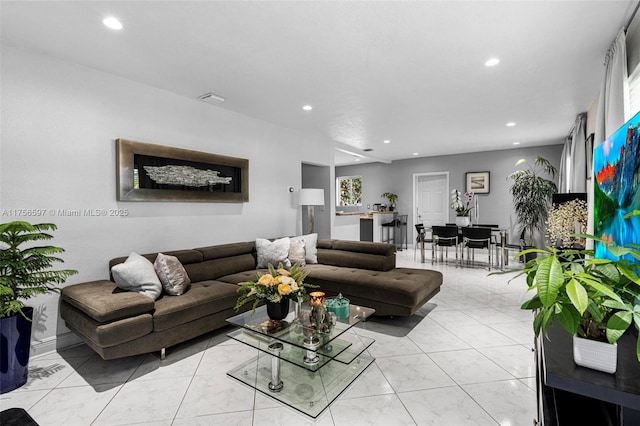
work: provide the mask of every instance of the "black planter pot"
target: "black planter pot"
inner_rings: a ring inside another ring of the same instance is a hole
[[[266,304],[267,309],[267,313],[270,319],[275,320],[281,320],[285,318],[288,314],[289,310],[289,299],[283,299],[279,302],[271,302],[267,301]]]
[[[28,320],[20,314],[15,315],[11,317],[0,319],[0,394],[6,393],[22,386],[27,382],[29,354],[30,350],[33,310],[31,307],[24,307],[23,311]]]

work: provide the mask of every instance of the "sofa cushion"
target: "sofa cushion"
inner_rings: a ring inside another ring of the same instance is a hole
[[[158,298],[162,290],[162,285],[155,271],[153,264],[146,258],[134,252],[132,252],[124,263],[115,265],[111,268],[111,272],[116,283],[121,289],[137,292],[153,299],[154,300]]]
[[[283,238],[277,239],[273,242],[263,238],[256,238],[257,264],[257,268],[266,268],[270,264],[277,268],[280,263],[287,269],[291,268],[291,263],[288,258],[289,252],[290,240],[287,236]]]
[[[179,297],[163,297],[156,301],[155,306],[155,311],[153,316],[154,326],[154,331],[160,331],[169,329],[212,314],[226,310],[234,306],[238,296],[237,290],[239,286],[232,284],[211,280],[209,281],[193,282],[186,292]]]
[[[305,262],[313,264],[318,263],[317,254],[318,233],[313,233],[300,236],[291,237],[291,241],[298,241],[302,240],[305,244]]]
[[[246,253],[228,257],[208,260],[197,264],[184,265],[187,272],[192,282],[195,282],[218,279],[219,277],[243,271],[250,270],[255,272],[256,266],[256,260],[255,255]]]
[[[191,282],[189,277],[183,266],[177,257],[158,253],[157,257],[153,265],[157,275],[166,294],[177,296],[183,294],[186,289]]]
[[[136,292],[125,291],[117,287],[112,281],[101,280],[66,286],[62,289],[61,294],[62,299],[83,312],[98,322],[103,323],[152,312],[154,308],[154,303],[151,299]]]
[[[250,254],[255,253],[255,241],[248,242],[232,243],[204,247],[193,249],[201,253],[202,257],[202,260],[208,260],[226,258],[246,254]]]
[[[306,266],[305,253],[305,244],[304,240],[291,240],[290,244],[289,253],[288,257],[291,264],[293,265],[297,263],[301,266]]]
[[[365,270],[386,271],[390,271],[394,269],[395,265],[395,254],[388,256],[377,254],[366,253],[332,249],[324,249],[318,248],[318,260],[319,264],[341,267],[356,268]]]

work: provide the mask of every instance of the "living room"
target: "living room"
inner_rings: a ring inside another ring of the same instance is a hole
[[[491,170],[491,192],[479,198],[481,220],[510,228],[512,238],[518,233],[506,179],[520,157],[531,161],[540,154],[559,167],[565,139],[577,114],[589,111],[591,122],[602,80],[604,55],[621,27],[627,24],[638,2],[615,2],[616,13],[608,14],[610,26],[587,65],[597,68],[585,72],[593,81],[590,92],[580,95],[581,103],[561,112],[566,119],[559,133],[537,140],[523,138],[515,149],[513,137],[504,137],[502,148],[481,146],[464,152],[433,154],[448,142],[420,135],[424,149],[415,158],[409,150],[404,158],[386,162],[368,161],[364,164],[336,162],[336,147],[345,148],[338,133],[306,132],[259,115],[252,110],[237,111],[232,98],[220,105],[205,103],[198,99],[204,82],[192,83],[190,96],[174,92],[150,64],[145,79],[126,68],[145,69],[142,51],[128,51],[108,42],[115,35],[102,29],[95,35],[81,19],[94,20],[101,26],[102,16],[87,16],[104,8],[127,12],[127,2],[84,5],[71,2],[22,3],[2,0],[2,123],[0,208],[3,212],[2,222],[22,219],[34,222],[53,222],[58,226],[53,243],[64,248],[65,267],[79,270],[66,284],[72,284],[108,278],[108,260],[131,252],[148,253],[163,249],[181,249],[291,235],[303,234],[307,216],[288,189],[306,187],[305,167],[318,167],[325,176],[325,208],[316,208],[317,230],[321,238],[341,238],[341,228],[335,224],[335,177],[361,174],[365,182],[364,205],[381,202],[380,193],[394,190],[399,196],[399,209],[408,212],[413,208],[412,174],[448,170],[450,188],[463,189],[465,172]],[[249,201],[242,203],[118,202],[115,140],[120,138],[249,159]],[[80,357],[67,357],[71,366],[76,359],[88,360],[90,354],[74,347],[81,340],[66,328],[58,313],[59,297],[55,294],[39,296],[29,302],[37,308],[38,320],[33,332],[32,357],[50,356],[59,350],[81,351]],[[292,94],[270,89],[277,71],[266,69],[264,76],[247,85],[244,101],[259,93],[264,99],[281,96],[298,109],[292,117],[301,123],[311,119],[298,105],[306,79],[297,80]],[[482,279],[483,290],[507,283],[486,277],[486,271],[465,271],[440,264],[447,286],[460,290],[460,300],[478,309],[483,296],[471,301],[463,286]],[[216,64],[216,57],[185,62],[184,80],[189,80],[188,66],[210,67],[212,72],[252,74],[251,64],[238,53],[237,66]],[[235,355],[222,334],[181,349],[192,355],[221,342],[215,353],[222,366]],[[53,388],[45,386],[2,395],[2,410],[9,401],[23,401],[32,408]],[[264,424],[258,413],[282,408],[252,393],[258,408],[242,406],[243,417],[237,424]],[[100,364],[100,369],[118,379],[140,365],[141,359],[135,358],[116,364]],[[59,389],[60,400],[79,398],[83,389],[81,377]],[[186,61],[184,46],[178,41],[165,47],[168,62]],[[119,387],[97,381],[89,385],[99,398],[112,398]],[[64,213],[89,209],[128,212],[118,216],[77,216]],[[241,52],[251,52],[258,56],[279,53],[261,44],[252,51],[252,39]],[[398,254],[399,264],[432,268],[431,264],[414,265],[412,249]],[[44,24],[46,12],[73,18],[74,26],[64,21]],[[456,304],[451,293],[438,302],[443,313],[446,306],[464,309],[465,303]],[[93,47],[91,55],[80,60],[74,56],[74,45]],[[232,2],[221,3],[221,14],[242,17]],[[609,2],[586,8],[585,18],[593,19]],[[311,420],[284,410],[290,424],[303,424]],[[179,424],[173,412],[167,418],[148,420],[157,424]],[[328,412],[317,421],[322,424],[343,424]],[[546,126],[537,116],[530,125],[519,119],[518,128]],[[23,209],[43,212],[42,216],[32,217],[10,213]],[[216,370],[218,359],[210,354],[202,362]],[[464,125],[469,111],[462,111],[454,118]],[[224,387],[224,391],[246,393],[244,389]],[[505,130],[506,117],[493,125]],[[312,113],[330,115],[318,105]],[[399,93],[411,93],[414,87],[399,89]],[[92,424],[101,411],[88,421],[75,424]],[[518,109],[517,102],[500,108]],[[499,424],[495,417],[482,424]],[[215,91],[214,82],[207,82],[209,90]],[[191,12],[192,5],[185,5],[184,13]],[[94,424],[108,424],[104,417]],[[232,417],[218,417],[219,424]],[[405,424],[420,423],[414,417]],[[184,363],[195,362],[185,355]],[[51,423],[35,418],[42,425]]]

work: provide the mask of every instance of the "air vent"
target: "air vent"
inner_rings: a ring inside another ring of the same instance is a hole
[[[212,103],[221,103],[225,101],[225,98],[224,98],[213,93],[209,92],[202,95],[197,98],[205,102]]]
[[[371,148],[366,148],[362,150],[365,152],[370,152],[374,150]]]

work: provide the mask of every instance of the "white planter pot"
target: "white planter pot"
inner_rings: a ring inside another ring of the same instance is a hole
[[[456,216],[456,225],[462,227],[464,227],[469,226],[470,222],[470,217],[466,216]]]
[[[582,338],[577,336],[573,336],[573,348],[574,360],[576,364],[585,367],[608,373],[615,373],[617,366],[617,343],[613,344]]]

